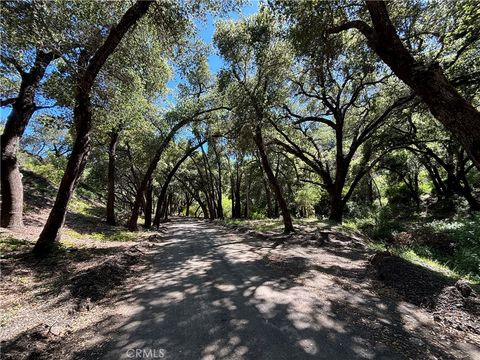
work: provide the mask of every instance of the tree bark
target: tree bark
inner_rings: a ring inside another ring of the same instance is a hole
[[[107,197],[106,220],[107,224],[116,225],[115,206],[115,181],[116,159],[116,148],[118,141],[119,134],[117,130],[113,130],[110,134],[110,140],[108,153],[109,157],[108,165],[107,186]]]
[[[149,1],[138,1],[130,7],[122,17],[118,24],[111,29],[104,43],[97,49],[89,61],[84,51],[80,54],[79,63],[81,72],[77,81],[75,92],[74,122],[76,129],[76,137],[57,195],[55,202],[45,225],[33,250],[35,254],[42,256],[47,254],[51,251],[59,237],[59,231],[63,226],[69,202],[86,164],[90,147],[90,134],[92,126],[92,114],[90,94],[96,77],[108,58],[114,51],[126,33],[147,11],[152,2]]]
[[[223,219],[224,217],[222,198],[223,198],[222,191],[222,184],[221,163],[221,159],[217,150],[215,142],[214,141],[213,146],[212,146],[216,157],[217,163],[218,177],[217,204],[217,216],[219,219]]]
[[[231,218],[234,219],[235,217],[235,182],[233,174],[231,174],[230,177],[230,188],[231,206]]]
[[[168,217],[170,213],[171,209],[172,200],[173,198],[173,194],[171,193],[170,192],[166,200],[165,205],[164,211],[164,215],[163,219],[165,222],[168,221]]]
[[[284,232],[287,233],[294,232],[293,224],[291,216],[289,212],[287,204],[284,198],[280,187],[270,165],[266,152],[262,134],[261,127],[257,125],[255,129],[254,139],[258,149],[261,160],[262,166],[269,182],[273,192],[278,202],[280,210],[282,214],[284,226]]]
[[[336,223],[341,223],[343,218],[343,202],[340,196],[332,195],[330,197],[330,209],[329,220],[330,220]]]
[[[6,120],[4,131],[0,138],[1,150],[0,176],[1,186],[1,219],[0,223],[2,227],[14,228],[23,226],[23,190],[22,177],[17,159],[17,152],[20,141],[32,115],[37,108],[34,101],[35,94],[49,64],[58,56],[50,52],[47,53],[39,50],[37,51],[34,64],[29,72],[25,72],[18,66],[16,66],[21,76],[21,83],[19,92],[12,104],[12,109]]]
[[[265,191],[266,199],[266,204],[267,212],[266,210],[267,218],[273,218],[274,216],[270,189],[267,179],[266,180],[264,176],[263,179]]]
[[[246,183],[245,200],[244,213],[244,217],[245,219],[249,219],[250,217],[250,192],[252,180],[251,182],[252,175],[250,171],[250,173],[246,179]]]
[[[236,165],[236,172],[234,182],[234,188],[233,192],[234,204],[232,211],[232,218],[241,218],[241,179],[242,175],[240,172],[240,166],[237,160]]]
[[[152,179],[150,179],[148,183],[145,191],[144,212],[144,217],[145,219],[144,226],[147,230],[151,227],[152,223],[153,200],[152,195]]]

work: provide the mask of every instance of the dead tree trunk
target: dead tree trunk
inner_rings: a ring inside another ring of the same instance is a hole
[[[81,72],[77,80],[75,95],[74,121],[76,129],[76,138],[57,195],[55,202],[44,227],[34,248],[34,253],[38,255],[45,255],[51,250],[59,236],[59,231],[63,226],[69,202],[86,164],[90,146],[90,133],[92,126],[92,114],[90,94],[96,77],[108,58],[114,51],[126,33],[147,11],[152,2],[149,1],[138,1],[129,8],[116,26],[112,27],[104,43],[97,49],[92,57],[88,60],[86,53],[82,51],[79,62]]]
[[[1,182],[1,219],[0,223],[2,227],[14,228],[23,226],[23,190],[22,177],[16,155],[20,141],[32,115],[37,108],[34,101],[35,94],[48,66],[57,56],[50,52],[37,51],[34,64],[29,72],[25,72],[14,60],[10,60],[20,73],[21,77],[20,89],[18,95],[15,99],[9,99],[12,105],[12,109],[6,120],[4,131],[0,138],[1,150],[0,176]],[[2,101],[2,106],[8,102]],[[7,62],[10,59],[1,59]]]

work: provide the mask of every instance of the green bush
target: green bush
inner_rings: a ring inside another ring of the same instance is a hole
[[[446,256],[438,253],[433,250],[431,255],[444,263],[460,274],[469,276],[480,279],[480,215],[479,213],[457,219],[451,220],[435,220],[426,225],[431,230],[433,235],[438,234],[444,234],[451,238],[454,245],[453,256]]]

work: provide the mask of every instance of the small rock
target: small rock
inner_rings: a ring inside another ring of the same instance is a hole
[[[50,327],[49,331],[52,335],[57,336],[61,335],[62,331],[62,327],[58,324],[54,324]]]
[[[468,283],[464,280],[459,279],[455,284],[455,286],[460,293],[461,293],[463,297],[468,297],[472,293],[472,289]]]

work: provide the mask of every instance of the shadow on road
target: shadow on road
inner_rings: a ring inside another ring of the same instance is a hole
[[[365,262],[356,253],[335,248],[325,248],[325,256],[337,257],[339,261],[335,266],[316,265],[313,270],[297,276],[275,269],[262,259],[267,249],[250,245],[247,239],[205,222],[186,220],[177,220],[169,225],[169,230],[157,243],[157,250],[151,257],[149,271],[135,281],[134,288],[125,288],[117,309],[119,314],[95,326],[98,335],[90,347],[74,354],[75,359],[89,359],[98,358],[115,359],[132,358],[139,349],[143,357],[174,359],[363,359],[452,358],[442,347],[431,341],[429,325],[407,306],[379,296],[368,289]],[[342,267],[343,262],[351,264],[351,268]]]

